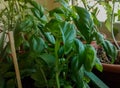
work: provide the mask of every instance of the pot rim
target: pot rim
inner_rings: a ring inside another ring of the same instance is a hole
[[[120,73],[120,65],[118,64],[112,64],[102,63],[103,67],[103,71],[111,72],[116,73]]]

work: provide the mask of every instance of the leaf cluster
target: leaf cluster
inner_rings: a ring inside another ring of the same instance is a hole
[[[95,67],[100,71],[102,71],[102,66],[98,58],[97,57],[95,48],[91,45],[90,44],[92,40],[97,40],[98,44],[102,44],[105,46],[105,50],[109,53],[110,52],[114,52],[111,56],[111,57],[116,56],[116,49],[110,49],[111,44],[109,44],[109,42],[104,41],[104,39],[101,34],[98,33],[94,27],[94,23],[88,10],[85,9],[81,7],[75,6],[71,6],[66,2],[64,0],[60,0],[61,4],[61,6],[52,10],[48,12],[46,12],[43,6],[39,4],[32,0],[25,1],[23,0],[14,0],[17,2],[11,1],[7,1],[8,3],[13,4],[17,4],[19,8],[16,13],[16,9],[14,8],[7,10],[5,7],[4,11],[4,15],[2,11],[1,16],[2,17],[6,19],[2,31],[2,36],[0,40],[0,50],[1,48],[0,55],[0,87],[3,88],[14,88],[18,85],[16,85],[16,81],[13,64],[12,65],[11,49],[10,51],[9,41],[4,42],[6,38],[5,36],[7,36],[7,32],[11,30],[14,32],[15,46],[16,49],[18,62],[22,79],[23,80],[27,77],[28,77],[32,80],[35,88],[85,88],[89,87],[88,83],[90,82],[91,76],[87,74],[91,74],[92,69]],[[84,44],[78,37],[79,36],[84,39],[87,43],[88,44]],[[5,13],[12,13],[6,17]],[[13,26],[11,27],[10,27],[8,21],[13,21],[9,23]],[[14,18],[13,16],[11,14],[15,14]],[[7,7],[9,9],[11,5]],[[11,16],[13,19],[10,20]],[[27,84],[23,84],[23,86],[25,85]]]

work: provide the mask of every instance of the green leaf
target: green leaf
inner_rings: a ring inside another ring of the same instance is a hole
[[[31,8],[31,10],[35,16],[39,19],[41,18],[41,16],[39,10],[35,8]]]
[[[78,66],[78,57],[76,56],[74,56],[71,61],[71,68],[73,72],[77,73],[79,71]]]
[[[102,45],[106,53],[110,58],[109,58],[112,64],[113,62],[114,64],[114,62],[117,58],[117,52],[118,54],[117,49],[110,41],[106,40],[102,43]]]
[[[24,38],[22,34],[20,33],[16,33],[14,36],[15,42],[15,46],[17,50],[24,41]]]
[[[76,79],[74,79],[77,86],[77,88],[85,88],[84,79],[84,70],[83,66],[80,68],[81,69],[76,72],[73,71],[74,77]]]
[[[99,44],[100,44],[104,42],[104,37],[101,33],[97,32],[94,32],[94,35],[98,45]]]
[[[96,58],[95,61],[95,68],[101,72],[103,71],[103,67],[101,63],[99,58]]]
[[[59,7],[60,8],[56,8],[50,11],[49,10],[49,14],[51,17],[55,17],[55,19],[63,21],[61,20],[63,20],[65,16],[64,11],[64,9]]]
[[[35,1],[31,0],[30,3],[34,8],[35,9],[39,11],[39,15],[42,17],[44,14],[44,8],[39,4]]]
[[[104,82],[97,77],[94,73],[85,71],[85,75],[89,77],[96,87],[94,88],[109,88]]]
[[[92,71],[92,69],[95,64],[95,60],[97,56],[96,55],[96,51],[94,47],[90,45],[86,45],[85,48],[85,59],[84,66],[87,71]]]
[[[75,44],[75,50],[77,54],[78,52],[78,59],[77,57],[78,61],[78,69],[81,67],[84,62],[85,52],[85,48],[83,44],[80,40],[76,39],[74,40]]]
[[[52,32],[50,33],[57,38],[60,38],[61,37],[60,26],[61,22],[55,19],[51,19],[45,26],[48,32]]]
[[[50,16],[54,16],[54,13],[56,13],[60,15],[60,14],[64,14],[64,12],[62,8],[56,8],[50,11],[49,12]]]
[[[75,26],[74,25],[67,22],[63,22],[60,26],[61,30],[60,28],[62,34],[63,44],[64,44],[65,54],[69,53],[70,49],[71,51],[72,45],[76,36]],[[68,45],[69,45],[69,46],[68,47]]]
[[[18,33],[22,31],[24,32],[31,31],[31,30],[33,26],[33,18],[31,16],[27,16],[26,19],[25,19],[20,23],[17,24],[15,31],[15,33]]]
[[[54,37],[60,41],[60,44],[61,42],[64,47],[65,54],[69,53],[69,51],[70,51],[72,47],[72,43],[73,43],[76,36],[75,26],[72,24],[68,22],[62,22],[55,19],[51,19],[53,20],[50,20],[50,22],[46,24],[46,29],[50,32],[52,32],[50,33],[54,35],[52,36],[56,36]]]
[[[41,13],[39,10],[35,8],[31,8],[32,13],[40,20],[41,20],[42,17],[44,15],[42,14]]]
[[[107,27],[108,31],[112,32],[110,31],[112,31],[111,28],[111,22],[110,18],[106,20],[105,25]]]
[[[55,39],[53,35],[49,32],[46,32],[45,34],[47,38],[50,42],[50,43],[55,44]]]
[[[32,52],[36,54],[40,54],[43,49],[45,48],[45,44],[43,39],[37,36],[32,36],[29,42],[30,46]]]
[[[51,54],[43,53],[45,54],[40,55],[41,59],[47,63],[49,67],[50,66],[51,66],[55,64],[55,57]]]
[[[81,7],[75,6],[74,7],[74,8],[79,17],[79,20],[77,16],[77,19],[74,19],[74,21],[76,25],[78,30],[79,30],[82,35],[81,37],[82,37],[89,43],[94,39],[91,37],[93,33],[93,30],[94,24],[90,14],[87,10]]]

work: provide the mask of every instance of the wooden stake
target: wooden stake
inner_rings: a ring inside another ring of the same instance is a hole
[[[22,84],[20,76],[19,66],[18,65],[16,53],[15,48],[14,42],[13,31],[9,31],[11,32],[8,32],[8,36],[10,43],[10,45],[12,53],[13,62],[15,70],[17,82],[18,84],[18,88],[22,88]]]

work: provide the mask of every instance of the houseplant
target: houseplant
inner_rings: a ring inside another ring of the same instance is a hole
[[[112,63],[113,64],[110,64],[111,62],[110,57],[109,57],[107,52],[107,55],[105,54],[104,49],[101,49],[101,46],[100,49],[101,50],[103,50],[100,52],[104,52],[100,55],[98,55],[100,59],[101,57],[103,60],[103,64],[102,62],[103,67],[103,71],[102,73],[97,71],[97,73],[95,72],[104,82],[108,84],[108,86],[112,87],[113,88],[113,87],[118,88],[120,87],[119,84],[119,78],[120,80],[119,75],[120,65],[118,63],[120,63],[118,61],[117,64],[115,64],[116,62],[115,63],[115,59]],[[115,16],[119,16],[119,14],[114,12],[115,8],[115,3],[119,1],[115,0],[105,0],[103,1],[100,0],[96,1],[95,5],[92,6],[94,7],[90,7],[91,13],[93,14],[93,18],[95,22],[97,25],[98,27],[99,25],[97,24],[99,24],[97,19],[96,18],[96,14],[94,13],[98,12],[97,9],[98,8],[94,6],[98,4],[99,4],[103,6],[105,8],[107,16],[107,18],[104,24],[105,24],[109,31],[111,31],[111,34],[113,39],[112,40],[114,41],[110,41],[115,45],[116,45],[118,49],[117,51],[119,52],[119,44],[119,40],[118,42],[115,38],[114,26]],[[119,59],[120,57],[119,57],[117,57],[117,60],[119,61]],[[85,7],[88,8],[89,10],[89,7]],[[86,5],[84,6],[89,6],[87,5]],[[119,54],[118,52],[118,56],[119,56]],[[100,54],[99,52],[98,54]],[[105,59],[106,61],[104,61]],[[119,13],[119,10],[118,11]],[[107,57],[107,60],[106,59]],[[106,63],[107,62],[107,65]]]
[[[113,87],[119,88],[120,87],[119,84],[119,78],[120,80],[119,76],[120,70],[119,72],[120,69],[119,60],[120,62],[119,58],[120,60],[119,54],[118,52],[117,63],[118,64],[103,64],[105,74],[109,74],[109,76],[113,76],[109,78],[108,76],[109,79],[107,81],[106,77],[107,77],[106,75],[105,80],[103,76],[102,78],[106,81],[106,83],[112,87],[115,86]],[[117,47],[119,53],[120,48],[119,41],[117,41],[115,37],[114,31],[113,27],[114,29],[114,25],[113,25],[115,18],[115,14],[117,13],[114,13],[115,7],[115,2],[117,1],[113,0],[112,3],[111,10],[109,10],[107,9],[111,6],[106,6],[107,14],[107,18],[108,16],[106,23],[108,28],[111,32],[112,38],[113,38],[113,42]],[[110,15],[111,12],[112,15]],[[115,70],[110,70],[113,69]],[[119,15],[118,13],[117,15]],[[102,73],[101,75],[103,75]]]
[[[15,75],[13,66],[11,58],[11,50],[9,46],[9,41],[6,42],[6,43],[2,40],[5,40],[7,35],[7,31],[11,30],[14,32],[15,46],[17,54],[18,62],[22,80],[23,86],[25,88],[40,88],[38,87],[47,88],[56,88],[65,87],[73,88],[71,87],[78,88],[85,88],[89,86],[88,83],[90,79],[94,81],[96,85],[101,87],[108,88],[107,86],[98,79],[94,80],[95,76],[91,75],[92,68],[95,66],[97,69],[101,71],[102,69],[101,62],[100,64],[98,57],[97,59],[95,48],[90,45],[90,42],[95,39],[99,42],[104,41],[104,39],[100,33],[95,30],[94,26],[94,22],[93,22],[89,13],[87,10],[77,6],[71,6],[63,0],[59,0],[60,4],[61,2],[61,7],[55,8],[55,9],[48,12],[45,12],[44,8],[43,7],[32,0],[26,0],[18,1],[20,0],[16,0],[14,1],[5,1],[9,6],[2,10],[1,14],[0,14],[3,26],[1,31],[2,35],[0,45],[1,50],[0,55],[0,66],[1,70],[0,73],[2,77],[0,77],[1,88],[13,88],[17,87]],[[76,37],[79,36],[87,42],[87,44],[84,44]],[[99,82],[104,85],[101,85],[95,81],[99,81]],[[18,7],[14,8],[14,5]],[[115,50],[109,50],[113,52]],[[86,35],[87,32],[87,37]]]

